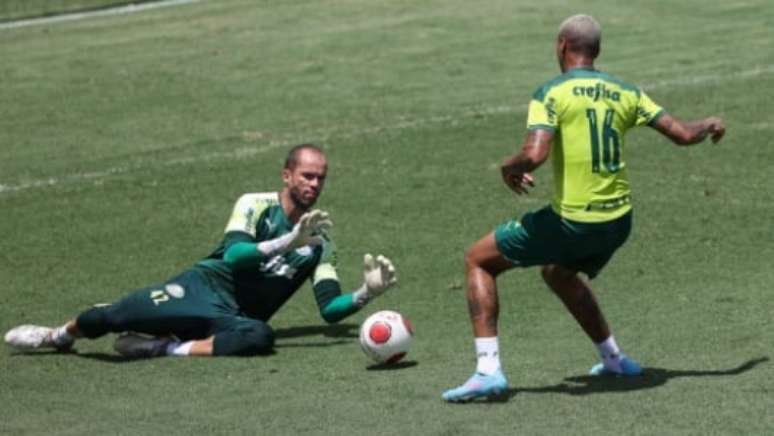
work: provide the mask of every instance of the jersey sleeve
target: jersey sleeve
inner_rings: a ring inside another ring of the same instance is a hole
[[[559,121],[557,113],[557,101],[555,97],[547,93],[544,88],[540,88],[535,93],[529,104],[527,120],[527,126],[528,130],[544,129],[554,131],[558,128]]]
[[[656,103],[648,96],[644,92],[640,91],[640,97],[637,106],[637,114],[636,125],[638,126],[647,124],[649,125],[656,121],[663,113],[664,109]]]
[[[337,261],[335,245],[331,239],[326,235],[322,247],[322,252],[320,260],[311,277],[313,286],[317,287],[321,282],[330,281],[339,282],[336,266]]]
[[[326,236],[323,244],[321,257],[311,276],[311,280],[316,302],[322,312],[333,300],[341,295],[341,287],[336,269],[336,252],[334,243]]]
[[[249,234],[254,240],[257,236],[256,231],[257,225],[263,213],[273,202],[278,202],[276,193],[270,193],[268,194],[246,194],[240,197],[234,207],[230,218],[227,224],[224,232],[227,234],[233,232],[239,232]]]

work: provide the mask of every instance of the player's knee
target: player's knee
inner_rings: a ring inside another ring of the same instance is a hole
[[[260,323],[250,329],[246,336],[248,344],[247,349],[247,354],[262,354],[270,352],[273,349],[275,341],[275,335],[272,329],[266,323]]]
[[[268,325],[261,323],[248,330],[242,332],[239,344],[235,349],[233,355],[250,356],[270,353],[274,347],[275,337],[273,330]]]
[[[265,323],[259,322],[252,325],[243,327],[233,331],[219,333],[215,335],[213,354],[223,356],[227,355],[238,356],[252,356],[270,353],[274,347],[275,337],[273,330]]]
[[[552,269],[552,265],[545,265],[541,267],[541,275],[543,279],[546,283],[550,285],[551,282],[553,277],[552,275],[553,271]]]
[[[468,247],[464,254],[464,262],[466,270],[470,270],[476,268],[481,268],[479,257],[477,256],[477,252],[475,246]]]
[[[562,267],[558,265],[550,264],[541,267],[541,275],[544,281],[556,292],[557,290],[557,285],[560,285],[576,277],[576,272]]]
[[[499,253],[493,253],[485,248],[482,248],[480,244],[475,244],[466,250],[464,257],[465,268],[468,275],[475,274],[484,274],[495,278],[508,269],[513,268],[513,264],[504,259]]]

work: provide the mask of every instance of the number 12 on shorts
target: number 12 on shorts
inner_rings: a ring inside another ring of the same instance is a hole
[[[150,293],[150,297],[155,305],[158,306],[160,303],[165,302],[169,300],[169,296],[162,290],[155,290]]]
[[[592,173],[600,173],[600,160],[608,173],[616,173],[620,168],[620,158],[621,160],[619,133],[612,127],[613,119],[615,114],[612,109],[606,109],[601,137],[601,141],[599,133],[596,109],[590,108],[585,111],[589,122],[590,139],[592,158]],[[602,146],[600,151],[600,141]]]

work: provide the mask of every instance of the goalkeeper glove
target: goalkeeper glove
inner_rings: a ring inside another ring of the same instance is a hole
[[[397,283],[397,279],[394,267],[389,259],[381,255],[375,258],[370,254],[364,255],[364,283],[354,294],[356,303],[361,307],[377,296],[381,295],[388,289]]]
[[[301,247],[309,245],[314,246],[323,244],[323,238],[321,233],[332,227],[332,222],[329,218],[327,213],[320,210],[313,210],[302,215],[299,220],[293,228],[291,232],[274,239],[257,243],[257,249],[267,257],[272,257],[276,255],[280,255]]]

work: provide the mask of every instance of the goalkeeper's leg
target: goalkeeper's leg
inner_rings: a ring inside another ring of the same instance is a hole
[[[77,338],[85,337],[91,339],[98,338],[108,333],[138,332],[153,336],[166,338],[172,335],[187,338],[206,338],[211,335],[212,320],[225,315],[218,310],[223,303],[215,293],[209,289],[209,283],[197,271],[187,271],[167,283],[135,291],[113,304],[95,306],[83,312],[77,317],[58,328],[54,328],[32,325],[24,325],[13,329],[6,334],[5,339],[8,344],[18,349],[33,349],[49,347],[60,349],[68,349]],[[158,353],[157,346],[152,353]]]
[[[77,317],[58,327],[52,327],[28,324],[18,326],[8,331],[5,336],[5,343],[19,350],[30,350],[50,348],[62,351],[69,351],[77,339],[85,337],[92,339],[98,338],[110,332],[121,332],[116,316],[111,315],[116,307],[109,305],[97,305],[83,312]],[[82,325],[86,325],[86,330],[82,329]]]
[[[221,321],[219,329],[213,336],[212,355],[217,356],[248,356],[263,355],[272,353],[275,340],[275,334],[271,327],[265,322],[259,320],[243,317],[235,316]]]
[[[216,332],[212,335],[203,339],[181,340],[165,336],[161,337],[148,336],[135,333],[129,333],[119,336],[114,345],[115,350],[121,354],[128,357],[192,356],[251,356],[272,353],[274,341],[274,331],[263,321],[236,316],[227,316],[212,320]]]

